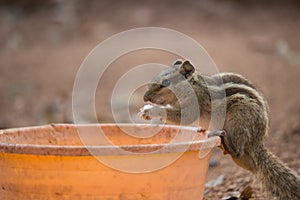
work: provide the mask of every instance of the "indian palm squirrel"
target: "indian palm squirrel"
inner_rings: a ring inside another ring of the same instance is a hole
[[[226,108],[223,129],[211,136],[217,135],[221,137],[222,143],[222,147],[224,154],[229,153],[235,163],[256,175],[262,183],[263,187],[268,191],[269,195],[281,200],[295,200],[300,199],[300,178],[294,171],[289,168],[274,155],[264,147],[263,141],[268,131],[268,106],[263,96],[250,81],[238,74],[230,73],[222,73],[210,76],[199,74],[190,61],[178,59],[171,66],[161,71],[153,80],[143,98],[145,102],[152,103],[144,106],[141,110],[140,114],[144,119],[149,120],[153,118],[164,118],[167,122],[175,124],[190,124],[199,119],[201,126],[209,120],[211,116],[211,109],[213,101],[218,101],[218,97],[226,99],[221,103],[216,103],[216,111]],[[199,117],[199,112],[194,108],[195,104],[191,99],[192,95],[196,95],[198,105],[201,117]],[[217,80],[221,78],[221,83]],[[193,90],[187,89],[189,86]],[[210,98],[212,94],[215,98]]]

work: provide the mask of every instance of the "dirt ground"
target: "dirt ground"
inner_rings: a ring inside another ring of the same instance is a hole
[[[299,91],[300,81],[300,4],[290,0],[284,3],[267,1],[208,1],[114,1],[44,1],[40,4],[35,1],[8,1],[2,0],[0,6],[0,128],[4,128],[28,126],[58,122],[72,122],[72,91],[76,73],[84,59],[97,44],[114,34],[133,28],[149,26],[170,28],[181,32],[193,38],[205,48],[217,65],[219,70],[240,73],[258,85],[269,103],[271,121],[269,135],[266,139],[266,146],[293,169],[300,173],[300,150],[298,146],[300,142],[300,95]],[[223,156],[219,149],[214,149],[207,181],[214,180],[221,175],[225,176],[224,180],[218,185],[210,188],[206,188],[205,199],[224,199],[233,192],[241,192],[248,184],[253,187],[253,199],[264,199],[259,183],[247,172],[234,164],[229,156]],[[145,50],[127,55],[114,62],[109,70],[105,72],[110,77],[114,74],[113,78],[103,78],[99,84],[96,96],[97,114],[99,122],[114,122],[110,109],[110,97],[113,86],[121,75],[133,66],[140,64],[152,62],[171,64],[175,56],[164,52],[152,50]],[[148,74],[140,74],[146,78]]]

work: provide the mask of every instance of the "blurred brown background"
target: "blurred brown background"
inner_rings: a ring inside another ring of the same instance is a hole
[[[218,1],[144,1],[84,1],[76,0],[72,1],[54,0],[39,1],[29,0],[18,1],[0,0],[0,9],[0,128],[28,126],[58,122],[72,122],[71,98],[73,84],[78,68],[90,51],[99,43],[114,34],[133,28],[149,26],[170,28],[188,35],[202,44],[216,63],[220,71],[228,71],[242,74],[257,84],[265,95],[270,107],[271,115],[270,132],[267,141],[267,146],[291,167],[300,173],[300,151],[298,147],[300,140],[300,95],[299,91],[300,81],[300,4],[295,1],[236,1],[232,0]],[[134,66],[150,62],[170,64],[175,57],[164,52],[150,50],[131,54],[113,63],[112,69],[105,73],[115,73],[115,79],[104,80],[96,95],[97,107],[97,114],[100,122],[113,122],[110,112],[110,99],[111,91],[115,82],[124,72]],[[246,172],[236,167],[228,157],[222,157],[220,150],[215,150],[213,159],[217,165],[212,167],[209,173],[208,180],[213,179],[222,174],[226,175],[224,182],[218,186],[207,190],[206,199],[220,198],[229,192],[242,190],[245,185],[252,183]],[[263,198],[258,186],[254,186],[256,198]]]

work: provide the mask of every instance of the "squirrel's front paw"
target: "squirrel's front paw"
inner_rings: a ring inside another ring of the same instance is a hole
[[[140,110],[140,112],[138,113],[140,117],[146,120],[151,120],[152,118],[150,115],[150,111],[153,106],[149,105],[144,105]]]
[[[140,110],[139,115],[140,117],[146,120],[150,120],[154,118],[163,118],[164,114],[164,109],[158,106],[153,105],[149,105],[148,103],[148,105],[144,105]]]

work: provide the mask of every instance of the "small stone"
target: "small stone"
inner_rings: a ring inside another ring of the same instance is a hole
[[[211,188],[224,183],[225,177],[225,175],[221,175],[219,176],[215,179],[210,181],[205,184],[205,187],[210,188]]]

